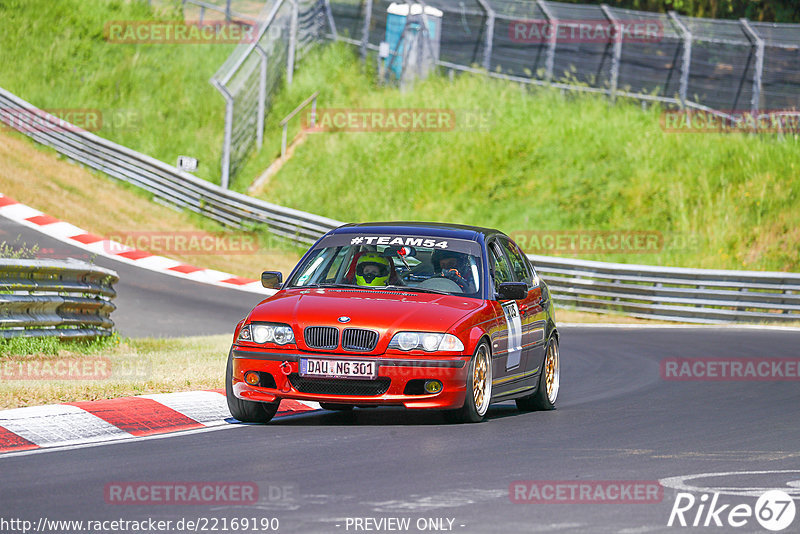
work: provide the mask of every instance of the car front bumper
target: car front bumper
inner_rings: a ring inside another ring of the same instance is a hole
[[[232,350],[233,362],[233,393],[238,398],[251,401],[274,402],[283,399],[290,399],[363,406],[401,405],[411,409],[453,409],[463,407],[470,355],[371,355],[302,353],[294,351],[263,351],[249,347],[238,347],[234,345]],[[311,386],[299,376],[299,361],[301,357],[358,360],[378,360],[378,377],[376,381],[348,379],[313,379]],[[434,394],[408,392],[426,380],[439,380],[442,384],[442,390]],[[244,382],[244,374],[249,371],[258,371],[262,377],[262,385],[252,386]],[[388,378],[388,385],[384,388],[377,383],[386,384]],[[410,386],[409,381],[417,381]]]

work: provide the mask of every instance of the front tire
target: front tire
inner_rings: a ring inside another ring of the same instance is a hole
[[[232,371],[232,350],[228,357],[225,376],[226,394],[227,403],[232,416],[236,419],[242,422],[253,423],[267,423],[273,418],[279,407],[280,401],[272,403],[258,402],[243,400],[236,397],[233,392]]]
[[[527,397],[520,398],[515,401],[519,410],[526,411],[553,410],[557,399],[560,386],[560,357],[557,338],[552,337],[548,344],[540,374],[538,387],[536,393]]]
[[[484,340],[478,346],[470,362],[466,384],[466,394],[464,404],[460,409],[446,412],[447,417],[451,422],[466,423],[476,423],[483,420],[487,412],[491,400],[492,386],[492,363],[489,348]]]

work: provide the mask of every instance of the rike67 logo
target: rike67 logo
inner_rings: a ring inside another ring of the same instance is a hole
[[[797,525],[793,525],[796,515],[796,500],[800,499],[800,469],[785,469],[781,470],[768,470],[713,472],[675,476],[660,479],[659,484],[677,491],[667,523],[668,527],[712,527],[712,531],[739,529],[750,532],[762,529],[775,532],[787,530],[797,532]]]
[[[753,516],[763,528],[772,531],[781,531],[789,527],[795,518],[796,510],[794,500],[785,492],[778,490],[770,490],[760,496],[753,507],[747,504],[738,504],[733,506],[729,504],[718,504],[720,493],[711,494],[705,493],[698,498],[690,493],[678,493],[669,517],[668,526],[676,525],[697,527],[701,526],[706,527],[710,526],[739,528],[749,524]]]

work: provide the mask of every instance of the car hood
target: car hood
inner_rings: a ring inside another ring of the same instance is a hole
[[[482,300],[449,295],[372,289],[328,288],[306,289],[294,288],[280,291],[275,295],[256,306],[249,316],[250,321],[280,322],[290,324],[294,329],[299,349],[309,350],[304,341],[302,333],[307,326],[331,326],[339,328],[363,328],[377,331],[381,336],[373,353],[384,351],[394,333],[402,330],[440,332],[445,332],[460,319],[483,306]],[[339,318],[349,317],[349,322],[340,322]]]

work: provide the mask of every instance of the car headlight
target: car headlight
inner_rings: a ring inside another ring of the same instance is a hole
[[[251,323],[253,324],[244,325],[240,330],[238,338],[239,341],[250,341],[261,344],[268,343],[274,343],[279,345],[283,345],[295,342],[293,331],[289,325],[277,323]]]
[[[464,345],[457,337],[451,334],[420,332],[398,332],[393,337],[389,344],[388,348],[396,349],[404,351],[417,350],[424,350],[428,352],[442,351],[455,352],[460,352],[464,351]]]

